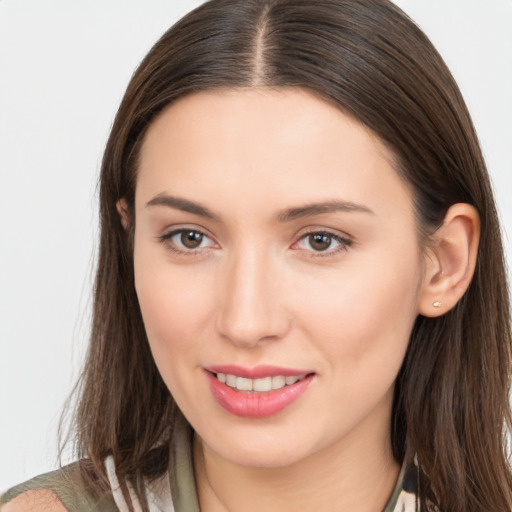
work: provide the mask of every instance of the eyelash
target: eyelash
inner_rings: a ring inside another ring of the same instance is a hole
[[[340,244],[339,246],[333,249],[328,249],[324,251],[316,251],[312,250],[307,252],[311,252],[310,257],[316,258],[319,257],[328,257],[339,254],[340,252],[347,251],[352,244],[352,240],[350,238],[341,236],[326,230],[311,230],[307,232],[302,234],[298,241],[294,243],[292,247],[305,240],[312,235],[319,235],[329,237],[331,242],[334,241]]]
[[[298,241],[294,243],[292,247],[298,244],[312,235],[319,235],[329,237],[331,242],[334,241],[339,243],[339,246],[334,249],[328,249],[324,251],[306,250],[311,253],[309,257],[330,257],[348,249],[352,244],[352,239],[337,235],[329,231],[323,230],[312,230],[302,234]],[[174,253],[181,254],[188,256],[195,256],[199,254],[203,248],[195,249],[179,249],[171,239],[177,235],[181,235],[186,232],[199,234],[200,235],[211,240],[205,233],[199,230],[195,229],[180,228],[158,237],[159,241]]]
[[[190,233],[196,233],[202,236],[211,240],[210,237],[200,230],[188,228],[181,228],[172,231],[163,235],[158,237],[161,243],[165,245],[168,249],[175,253],[182,254],[189,256],[193,256],[198,254],[201,252],[201,248],[199,249],[181,249],[177,247],[175,243],[171,242],[173,237],[187,232]]]

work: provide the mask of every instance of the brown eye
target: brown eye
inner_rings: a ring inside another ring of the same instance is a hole
[[[327,256],[334,255],[341,251],[346,250],[353,244],[350,238],[345,238],[336,234],[325,231],[308,232],[302,236],[296,245],[299,248],[308,251],[314,255],[316,252],[319,257],[321,255],[317,253],[325,253],[321,256]]]
[[[176,253],[192,256],[197,254],[205,249],[216,247],[215,241],[199,230],[187,228],[181,228],[158,237],[160,242],[169,250]]]
[[[200,246],[203,239],[203,234],[199,232],[195,231],[187,231],[185,230],[181,232],[180,241],[183,246],[189,249],[195,249]]]
[[[323,251],[328,250],[332,242],[332,236],[324,233],[316,233],[308,235],[308,240],[310,247],[316,251]]]

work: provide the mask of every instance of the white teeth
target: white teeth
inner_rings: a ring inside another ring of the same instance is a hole
[[[272,388],[272,377],[268,377],[264,378],[254,379],[253,384],[253,390],[259,392],[267,392],[271,390]]]
[[[286,378],[283,376],[276,376],[272,377],[272,389],[279,389],[285,386],[286,384]]]
[[[237,381],[237,377],[233,375],[227,374],[226,377],[226,384],[230,387],[236,388]]]
[[[293,376],[277,376],[254,379],[239,377],[229,374],[217,373],[216,376],[219,381],[232,388],[242,391],[267,392],[283,388],[286,385],[290,385],[294,384],[300,380],[304,379],[307,375]]]
[[[252,391],[253,387],[253,383],[252,379],[245,378],[241,377],[238,377],[236,381],[236,388],[241,391]]]

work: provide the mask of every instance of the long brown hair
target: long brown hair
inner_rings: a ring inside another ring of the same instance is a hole
[[[88,456],[98,475],[103,475],[102,458],[112,453],[120,481],[131,481],[143,497],[143,478],[158,476],[169,467],[169,446],[173,441],[173,426],[181,415],[158,372],[150,352],[134,287],[133,254],[134,199],[139,151],[148,126],[168,104],[185,95],[214,88],[297,87],[310,90],[365,124],[383,140],[396,155],[398,173],[410,184],[414,196],[418,227],[425,240],[441,223],[448,208],[458,201],[474,205],[480,215],[482,230],[476,270],[469,289],[454,309],[437,319],[418,316],[395,388],[391,441],[395,458],[401,463],[417,457],[424,476],[421,495],[435,495],[444,511],[512,510],[511,475],[506,447],[506,433],[511,423],[509,392],[511,341],[509,302],[501,234],[489,179],[475,131],[459,89],[443,61],[423,32],[389,0],[210,0],[188,14],[161,37],[137,69],[122,101],[103,156],[100,190],[101,237],[95,290],[93,328],[87,360],[77,390],[80,395],[74,423],[79,457]],[[125,232],[115,206],[120,197],[126,200],[133,225]]]

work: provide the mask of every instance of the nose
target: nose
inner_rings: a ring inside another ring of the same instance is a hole
[[[222,291],[219,295],[217,329],[221,336],[228,339],[237,346],[248,348],[256,346],[265,341],[276,340],[283,337],[291,326],[291,319],[285,308],[285,289],[283,275],[276,262],[272,263],[269,258],[261,254],[257,249],[241,251],[227,262],[226,268],[223,276]]]

